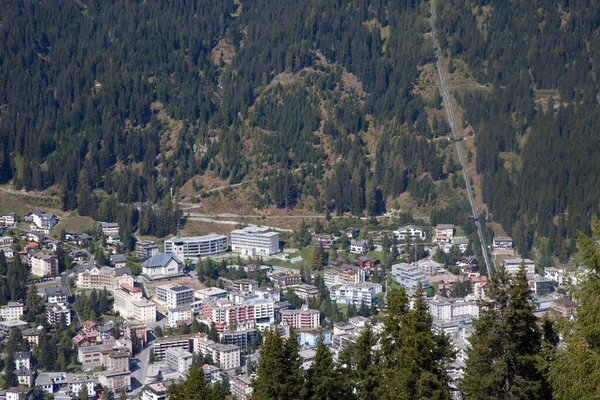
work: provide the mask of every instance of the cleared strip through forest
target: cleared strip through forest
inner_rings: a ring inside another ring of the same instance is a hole
[[[457,150],[462,168],[464,179],[466,186],[474,220],[477,228],[482,253],[488,274],[491,275],[495,272],[495,267],[490,263],[484,238],[481,225],[479,219],[479,215],[474,201],[474,197],[470,179],[467,170],[460,141],[461,139],[458,134],[455,116],[444,76],[438,47],[435,35],[435,0],[431,0],[431,33],[434,51],[436,58],[436,63],[440,78],[440,86],[442,93],[443,103],[447,118],[450,126]]]

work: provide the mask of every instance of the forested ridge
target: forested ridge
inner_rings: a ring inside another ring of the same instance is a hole
[[[474,128],[477,151],[476,172],[483,175],[482,190],[484,199],[494,216],[514,238],[522,254],[528,256],[536,236],[548,237],[547,252],[565,261],[575,248],[575,234],[578,229],[590,233],[589,221],[597,206],[600,195],[598,182],[600,145],[598,130],[598,71],[600,67],[600,4],[592,1],[565,1],[545,0],[518,2],[486,0],[458,2],[437,1],[440,45],[446,57],[466,62],[469,74],[480,83],[492,85],[489,91],[456,91],[455,98],[466,111],[467,122]]]
[[[168,195],[194,177],[209,173],[229,183],[250,182],[255,186],[254,207],[301,207],[314,211],[376,215],[386,209],[386,203],[408,192],[418,206],[435,207],[462,200],[461,190],[451,196],[441,181],[447,180],[453,189],[465,187],[454,154],[443,137],[450,131],[445,120],[431,113],[441,108],[441,96],[423,97],[418,84],[424,68],[434,60],[428,35],[429,11],[427,2],[374,0],[330,1],[251,0],[236,4],[232,1],[73,1],[41,2],[22,0],[6,3],[0,21],[0,113],[0,180],[31,191],[52,188],[59,193],[62,208],[97,217],[100,204],[146,202],[171,205]],[[477,173],[482,174],[483,199],[525,255],[538,235],[549,237],[548,250],[564,259],[573,253],[576,228],[589,232],[589,218],[598,198],[597,125],[598,5],[593,2],[542,0],[515,4],[490,0],[459,2],[437,1],[439,41],[444,57],[463,61],[470,76],[493,89],[486,91],[456,91],[455,96],[475,134]],[[538,90],[557,90],[561,100],[538,101]]]

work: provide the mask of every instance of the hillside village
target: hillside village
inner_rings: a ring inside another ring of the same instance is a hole
[[[462,375],[473,322],[479,317],[480,301],[485,298],[489,278],[483,274],[468,237],[458,235],[462,228],[451,224],[424,225],[416,224],[402,225],[387,232],[363,232],[363,228],[352,226],[328,233],[317,223],[318,232],[303,225],[295,240],[303,249],[285,247],[276,228],[252,225],[240,226],[228,235],[213,234],[191,237],[176,235],[162,242],[138,239],[133,250],[126,249],[120,238],[121,228],[118,223],[98,221],[89,232],[55,231],[60,218],[40,209],[21,216],[11,212],[0,216],[3,234],[0,238],[0,317],[0,331],[5,348],[2,398],[96,398],[141,398],[145,400],[168,399],[168,386],[185,378],[192,365],[201,365],[208,384],[225,386],[238,400],[249,400],[265,330],[276,330],[285,338],[295,338],[301,346],[302,369],[310,368],[319,339],[327,345],[335,359],[369,324],[376,334],[383,329],[381,314],[386,308],[386,292],[401,287],[413,298],[420,289],[425,291],[435,330],[450,335],[457,358],[447,371],[456,383]],[[524,267],[539,319],[546,315],[568,319],[574,315],[574,302],[567,296],[569,285],[576,285],[581,272],[550,267],[541,268],[532,260],[517,257],[510,237],[494,237],[488,249],[497,264],[513,275]]]

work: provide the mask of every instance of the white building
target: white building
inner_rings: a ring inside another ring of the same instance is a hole
[[[454,225],[450,224],[438,224],[435,229],[434,237],[433,238],[433,242],[438,243],[452,243],[454,230]]]
[[[149,384],[144,387],[142,393],[142,400],[168,400],[168,390],[167,385],[166,387],[164,383],[160,382],[159,383]]]
[[[194,301],[194,290],[186,286],[171,284],[156,286],[156,300],[167,307],[168,309],[191,305]]]
[[[195,260],[201,257],[213,256],[224,253],[228,250],[228,240],[226,236],[214,234],[195,237],[182,237],[180,238],[174,237],[164,242],[164,247],[165,253],[175,255],[181,260],[190,259]]]
[[[58,257],[44,253],[39,252],[34,255],[30,258],[31,270],[31,274],[39,277],[54,276],[58,275]]]
[[[493,250],[509,250],[513,249],[514,245],[513,240],[509,237],[494,237],[493,240],[493,245],[492,243]]]
[[[434,276],[438,274],[439,266],[441,266],[437,263],[431,260],[425,260],[427,261],[419,262],[418,265],[418,270],[426,275],[430,276]]]
[[[463,299],[443,299],[437,297],[427,300],[430,312],[434,319],[449,320],[459,317],[464,317],[468,319],[477,319],[479,316],[479,306],[476,301],[470,301]]]
[[[236,376],[230,381],[232,395],[234,395],[237,400],[250,400],[252,397],[253,388],[252,383],[252,378],[245,376]]]
[[[0,215],[0,224],[6,227],[11,227],[15,226],[18,221],[18,217],[16,213],[12,212],[10,212]]]
[[[179,258],[173,254],[158,253],[142,263],[142,274],[151,280],[156,280],[172,278],[181,276],[183,273],[183,264]]]
[[[529,259],[513,258],[509,259],[504,259],[503,265],[505,269],[509,274],[514,275],[520,270],[522,264],[524,265],[527,279],[530,280],[534,278],[535,272],[535,265],[533,261]]]
[[[20,301],[14,302],[10,301],[7,305],[0,307],[0,316],[5,320],[9,321],[16,320],[20,320],[24,313],[24,304]]]
[[[270,231],[268,228],[256,226],[250,226],[239,230],[235,230],[231,232],[231,243],[232,251],[240,252],[243,255],[253,256],[260,255],[271,255],[279,253],[279,233]]]
[[[187,321],[192,319],[193,315],[192,310],[190,306],[182,306],[176,308],[170,309],[167,313],[168,325],[173,328],[177,327],[177,321]]]
[[[367,251],[367,246],[366,241],[358,241],[352,240],[351,242],[350,249],[350,253],[356,254],[360,254],[361,255],[366,253]]]
[[[114,291],[114,311],[119,313],[124,319],[133,319],[145,324],[153,323],[156,322],[156,307],[154,303],[142,297],[142,289],[123,284],[120,288]]]
[[[240,367],[240,356],[241,352],[238,346],[231,344],[225,344],[215,343],[214,341],[207,339],[206,335],[201,336],[195,343],[196,347],[196,351],[204,356],[211,355],[214,364],[224,370],[236,369],[236,368]]]
[[[422,241],[426,239],[426,234],[425,230],[419,227],[412,225],[408,225],[400,228],[394,232],[394,233],[398,240],[407,240],[408,237],[412,240],[418,239],[422,240]]]
[[[171,348],[166,350],[165,355],[166,363],[169,369],[175,371],[179,372],[181,374],[186,374],[191,367],[193,363],[193,354],[188,351],[184,350],[180,348]]]
[[[382,292],[382,285],[377,283],[363,282],[364,283],[352,284],[346,284],[338,286],[333,286],[330,291],[331,300],[338,303],[349,304],[354,304],[360,307],[362,303],[369,307],[375,302],[376,296],[377,294]]]
[[[459,249],[461,253],[464,253],[468,248],[470,243],[468,238],[466,237],[454,237],[453,240],[453,246]]]
[[[104,235],[109,236],[114,235],[118,235],[119,233],[119,227],[118,223],[110,222],[97,222],[97,226],[101,229]]]
[[[46,306],[46,316],[49,324],[54,325],[58,324],[63,316],[68,327],[71,323],[71,311],[68,303],[64,302],[59,303],[51,303]]]
[[[303,308],[299,310],[283,310],[280,312],[283,323],[288,325],[294,328],[298,328],[302,329],[306,328],[311,329],[318,328],[320,325],[320,314],[319,310],[314,310],[310,309],[309,310],[307,306],[303,306]]]
[[[414,292],[417,288],[420,282],[422,287],[425,290],[431,286],[429,281],[426,277],[424,273],[419,270],[418,266],[403,263],[392,265],[392,278],[406,289],[406,290]]]
[[[29,229],[41,232],[45,234],[49,234],[55,225],[58,224],[58,219],[55,215],[47,213],[41,210],[36,210],[26,215],[25,220],[32,223]]]
[[[219,288],[213,287],[206,287],[208,288],[200,289],[195,291],[195,297],[200,300],[204,300],[211,299],[209,300],[227,299],[228,293],[227,291]]]

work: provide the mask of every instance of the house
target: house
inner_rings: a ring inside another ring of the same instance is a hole
[[[46,235],[41,232],[35,231],[31,231],[26,233],[26,239],[30,242],[43,243],[46,239]]]
[[[64,235],[63,240],[68,241],[74,241],[78,238],[79,234],[77,231],[67,230]]]
[[[409,237],[412,242],[416,239],[423,241],[426,239],[426,233],[424,229],[413,225],[407,225],[400,228],[393,232],[398,240],[407,240]]]
[[[46,247],[51,251],[54,253],[58,252],[59,249],[62,249],[63,245],[64,244],[60,241],[59,241],[52,239],[48,239],[46,242]]]
[[[137,257],[144,259],[150,258],[158,253],[159,247],[155,242],[151,241],[145,241],[141,240],[136,243],[136,253]]]
[[[96,224],[99,229],[103,232],[103,234],[107,236],[115,234],[119,234],[119,227],[118,223],[110,222],[97,222]]]
[[[15,227],[18,221],[18,217],[16,213],[12,212],[10,212],[0,215],[0,225],[2,225],[5,227]]]
[[[70,259],[76,262],[81,262],[86,260],[87,258],[87,254],[85,251],[81,250],[72,250],[69,255]]]
[[[149,280],[157,280],[173,278],[183,275],[183,263],[173,254],[165,254],[160,252],[142,263],[142,274]]]
[[[454,247],[459,249],[461,253],[463,253],[468,249],[470,242],[468,238],[466,237],[454,237],[452,242]]]
[[[566,298],[562,298],[554,301],[551,306],[551,309],[556,311],[561,314],[565,318],[571,318],[575,312],[575,306],[574,302],[570,299]]]
[[[85,233],[81,233],[76,239],[76,241],[77,245],[82,246],[87,246],[92,239],[92,238],[89,234]]]
[[[45,298],[47,303],[67,302],[69,298],[69,291],[68,287],[64,286],[58,286],[56,287],[43,287],[38,289],[38,295]]]
[[[367,251],[367,245],[366,241],[358,241],[352,240],[351,242],[350,249],[350,253],[357,254],[365,254]]]
[[[14,355],[15,369],[31,369],[31,352],[20,351],[19,352],[15,352]]]
[[[425,290],[431,286],[424,273],[419,270],[418,266],[403,263],[392,265],[392,278],[401,285],[408,291],[413,292],[415,291],[420,283],[421,287]]]
[[[110,262],[113,267],[118,268],[122,268],[126,267],[126,265],[127,259],[125,255],[121,254],[115,254],[110,256]]]
[[[336,239],[332,236],[328,235],[319,235],[316,241],[318,246],[321,246],[326,249],[331,248],[335,240]]]
[[[453,239],[454,229],[454,224],[438,224],[435,228],[433,239],[433,242],[438,243],[452,243]]]
[[[38,252],[31,257],[29,261],[31,268],[31,274],[39,277],[54,276],[58,275],[59,272],[58,267],[58,259],[56,256],[47,254],[46,253]]]
[[[493,240],[492,246],[493,250],[512,250],[514,246],[513,240],[509,237],[494,237]]]
[[[5,390],[5,400],[33,400],[34,398],[33,392],[32,388],[27,387],[23,386],[13,387]]]
[[[359,228],[355,227],[349,227],[344,230],[345,235],[350,239],[352,239],[356,238],[359,234]]]
[[[377,267],[380,265],[380,261],[374,258],[365,256],[361,256],[356,258],[356,262],[361,269],[365,270],[372,271]]]
[[[8,246],[2,246],[1,248],[0,246],[0,251],[3,252],[5,257],[8,258],[14,258],[14,251],[12,247]]]
[[[36,210],[32,212],[25,215],[25,221],[32,222],[30,229],[33,230],[38,231],[45,234],[49,234],[54,227],[54,226],[58,224],[58,219],[55,215],[47,213],[41,210]]]
[[[20,368],[22,369],[17,369],[14,371],[18,381],[20,387],[21,386],[32,387],[34,382],[34,374],[32,370],[30,369]]]

